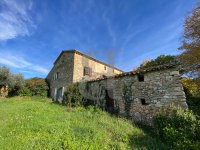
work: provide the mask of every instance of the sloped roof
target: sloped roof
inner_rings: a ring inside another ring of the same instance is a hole
[[[57,62],[63,54],[64,53],[75,53],[85,57],[99,63],[114,69],[120,71],[120,72],[124,72],[124,71],[113,66],[109,64],[103,62],[92,57],[77,50],[74,49],[70,50],[63,50],[54,63],[55,65]]]
[[[99,78],[92,80],[87,81],[89,82],[98,81],[111,78],[116,78],[130,75],[143,74],[156,71],[164,70],[168,69],[177,68],[177,66],[175,65],[171,65],[172,64],[168,65],[160,65],[155,67],[151,67],[143,69],[139,69],[135,71],[126,72],[112,76],[103,76]]]

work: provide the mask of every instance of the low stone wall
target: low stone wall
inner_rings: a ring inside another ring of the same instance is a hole
[[[147,72],[132,72],[112,77],[80,83],[79,86],[80,91],[83,96],[88,99],[93,100],[96,105],[106,109],[106,110],[119,113],[119,115],[128,117],[134,121],[138,122],[142,122],[151,125],[153,115],[162,108],[167,109],[172,105],[179,106],[185,108],[187,108],[186,98],[183,89],[183,87],[180,81],[180,77],[179,73],[176,69],[172,68],[168,69],[145,71]]]

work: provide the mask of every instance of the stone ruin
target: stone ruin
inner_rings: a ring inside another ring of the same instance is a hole
[[[93,101],[94,105],[101,107],[107,111],[117,113],[121,116],[126,117],[136,122],[140,122],[144,123],[148,125],[152,125],[152,119],[153,115],[161,109],[168,109],[172,105],[179,106],[183,108],[187,108],[186,98],[184,92],[183,87],[180,81],[180,77],[178,69],[171,65],[166,65],[164,66],[160,66],[143,70],[132,71],[109,77],[105,76],[101,78],[93,80],[81,82],[79,84],[79,89],[81,94],[86,98]]]

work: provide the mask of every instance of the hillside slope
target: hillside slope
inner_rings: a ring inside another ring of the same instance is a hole
[[[69,108],[51,103],[50,99],[32,98],[26,98],[14,97],[16,98],[4,99],[0,99],[0,149],[7,149],[9,150],[16,149],[71,149],[69,150],[78,149],[82,150],[87,149],[161,149],[167,149],[166,146],[147,135],[140,129],[130,123],[130,122],[120,118],[111,116],[105,112],[91,107],[87,109],[83,108]]]

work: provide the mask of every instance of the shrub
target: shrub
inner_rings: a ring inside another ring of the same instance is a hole
[[[187,97],[187,102],[189,109],[193,111],[196,115],[200,116],[200,108],[199,110],[200,106],[200,97]]]
[[[32,96],[32,94],[31,90],[26,87],[23,87],[17,91],[16,95],[21,96]]]
[[[187,109],[176,108],[174,107],[169,110],[171,111],[164,111],[162,110],[154,116],[154,123],[157,135],[165,142],[179,149],[197,149],[198,146],[200,146],[199,139],[200,141],[200,121],[197,116],[194,115],[192,111],[191,111]]]
[[[35,77],[36,78],[32,78],[25,81],[25,87],[27,87],[31,92],[33,97],[34,96],[39,96],[46,97],[47,95],[48,90],[48,86],[45,80],[44,79]]]
[[[63,102],[65,106],[66,105],[70,107],[81,106],[85,104],[85,100],[84,97],[80,94],[79,90],[78,83],[74,83],[70,84],[67,88],[64,93],[65,99]]]

